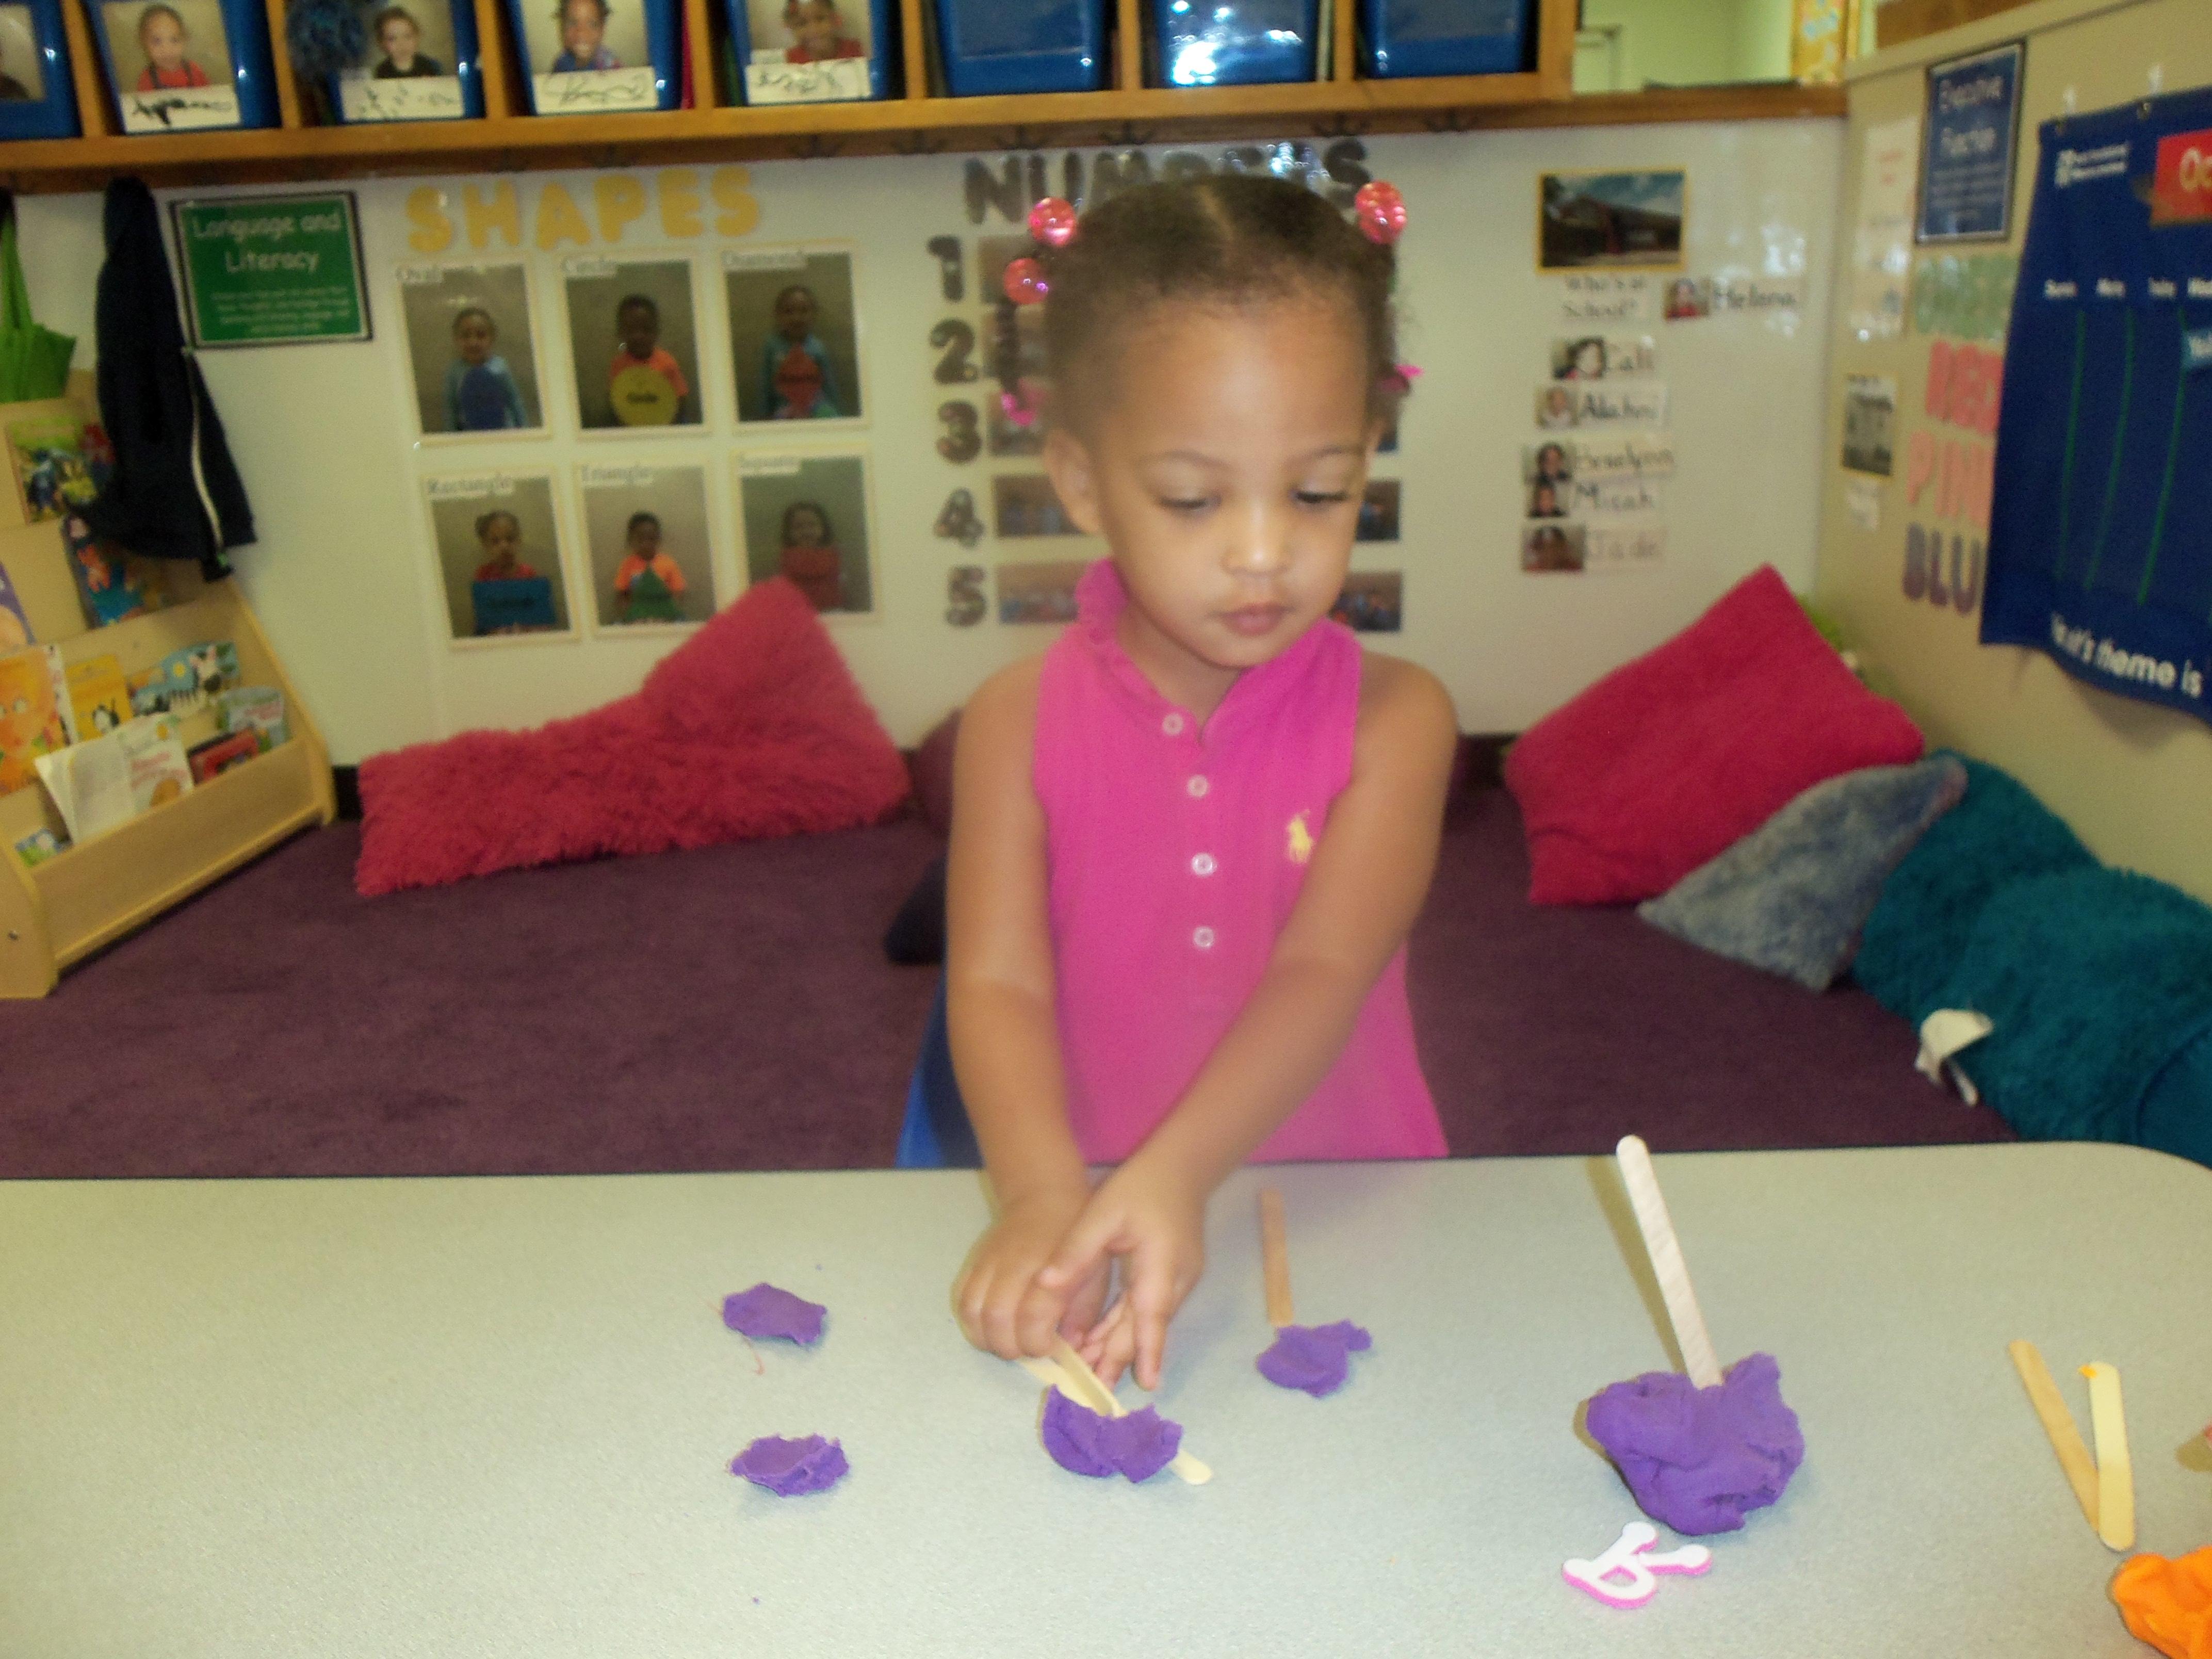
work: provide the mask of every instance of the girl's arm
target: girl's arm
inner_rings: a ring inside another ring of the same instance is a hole
[[[519,386],[509,371],[502,368],[501,377],[512,426],[516,429],[526,428],[530,423],[520,396]]]
[[[1364,665],[1351,781],[1333,804],[1302,891],[1258,985],[1175,1108],[1131,1158],[1103,1185],[1042,1277],[1049,1288],[1082,1282],[1113,1256],[1124,1259],[1124,1308],[1086,1346],[1113,1376],[1133,1356],[1141,1385],[1156,1387],[1167,1324],[1201,1271],[1204,1205],[1217,1186],[1309,1097],[1337,1060],[1374,986],[1412,929],[1433,875],[1458,728],[1449,696],[1432,675],[1412,664],[1370,655]]]
[[[954,762],[954,812],[947,880],[947,980],[949,1032],[960,1089],[987,1164],[998,1216],[962,1268],[955,1303],[969,1340],[1006,1358],[1045,1352],[1063,1322],[1073,1338],[1086,1331],[1103,1303],[1104,1273],[1069,1276],[1064,1287],[1042,1287],[1036,1277],[1091,1195],[1085,1167],[1067,1121],[1047,897],[1046,823],[1030,775],[1041,663],[1034,659],[997,675],[976,693],[963,715]]]

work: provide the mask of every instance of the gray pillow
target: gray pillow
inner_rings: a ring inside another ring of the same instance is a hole
[[[1849,965],[1886,878],[1929,827],[1964,796],[1966,770],[1955,757],[1939,755],[1909,766],[1875,767],[1845,773],[1805,790],[1753,832],[1638,908],[1639,916],[1668,933],[1718,954],[1796,981],[1813,990],[1825,990]]]

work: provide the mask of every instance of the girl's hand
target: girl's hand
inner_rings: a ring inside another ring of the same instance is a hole
[[[1133,1357],[1139,1386],[1149,1391],[1158,1387],[1168,1325],[1203,1273],[1205,1194],[1201,1189],[1140,1152],[1106,1180],[1090,1200],[1039,1278],[1040,1285],[1058,1293],[1100,1282],[1106,1269],[1119,1261],[1123,1291],[1111,1316],[1087,1329],[1081,1341],[1103,1380],[1111,1386]]]
[[[1097,1320],[1104,1304],[1111,1263],[1102,1260],[1096,1272],[1047,1286],[1040,1274],[1091,1197],[1087,1185],[1043,1188],[1011,1201],[971,1252],[954,1289],[955,1307],[963,1332],[973,1345],[1006,1359],[1048,1354],[1056,1334],[1079,1341]]]

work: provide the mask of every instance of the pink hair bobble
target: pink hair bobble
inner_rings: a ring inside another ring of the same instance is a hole
[[[1064,246],[1073,239],[1079,225],[1076,209],[1065,198],[1048,197],[1039,200],[1030,210],[1027,218],[1027,227],[1032,237],[1045,247],[1056,250]]]
[[[1016,428],[1027,428],[1034,425],[1040,412],[1032,398],[1029,384],[1025,381],[1018,382],[1018,390],[1002,391],[1000,395],[1000,407],[1006,419]]]
[[[1047,298],[1050,285],[1043,267],[1036,258],[1024,256],[1009,261],[1004,270],[1002,283],[1006,297],[1018,306],[1041,304]]]
[[[1362,234],[1376,245],[1391,246],[1398,240],[1406,228],[1407,214],[1402,196],[1396,187],[1382,180],[1373,180],[1359,187],[1353,198],[1354,220]]]

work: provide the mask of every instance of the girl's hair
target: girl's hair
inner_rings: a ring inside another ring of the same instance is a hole
[[[472,316],[481,318],[495,337],[498,326],[490,313],[483,306],[471,304],[462,307],[454,315],[452,326],[453,331],[457,333],[463,322]]]
[[[825,543],[835,541],[834,531],[827,512],[817,503],[809,501],[793,501],[787,507],[782,519],[781,538],[787,544],[791,540],[793,515],[802,511],[813,513],[821,526]]]
[[[175,24],[179,33],[189,36],[189,31],[180,13],[173,7],[166,3],[161,3],[150,4],[140,14],[137,27],[137,36],[143,44],[149,23],[157,16],[166,16]]]
[[[475,520],[474,532],[479,541],[483,539],[488,529],[498,520],[504,519],[514,526],[519,539],[520,526],[515,514],[505,509],[495,509],[483,514]]]
[[[574,3],[575,0],[560,0],[553,15],[556,23],[565,24],[568,11]],[[600,22],[604,25],[612,9],[607,0],[591,0],[597,7]]]
[[[393,21],[404,21],[420,36],[421,29],[418,21],[405,7],[397,4],[386,6],[373,15],[370,32],[372,38],[380,40],[386,26]]]
[[[639,511],[631,514],[625,526],[625,538],[631,534],[642,524],[650,524],[658,533],[662,528],[661,521],[656,514],[649,511]]]
[[[1601,337],[1584,337],[1575,340],[1571,344],[1567,356],[1569,363],[1571,367],[1586,348],[1597,347],[1602,356],[1605,343]]]
[[[818,301],[811,287],[805,283],[792,283],[779,290],[773,302],[772,308],[780,307],[785,300],[794,294],[804,294],[811,301],[818,305]]]
[[[657,324],[659,318],[658,303],[650,296],[641,293],[634,293],[623,297],[618,302],[615,314],[618,325],[622,315],[634,308],[641,308],[650,314]]]
[[[1092,367],[1112,337],[1162,304],[1178,301],[1237,307],[1255,301],[1321,295],[1343,304],[1357,326],[1366,360],[1370,415],[1385,416],[1406,387],[1396,374],[1393,249],[1370,240],[1324,198],[1299,185],[1267,174],[1227,173],[1143,185],[1121,191],[1083,215],[1076,236],[1063,247],[1037,255],[1047,270],[1050,291],[1042,308],[1047,358],[1056,404],[1079,410],[1097,395]],[[993,362],[1004,390],[1018,398],[1018,349],[1013,302],[1000,299]]]
[[[1540,472],[1547,455],[1557,457],[1560,465],[1564,467],[1566,459],[1564,446],[1555,441],[1547,441],[1538,447],[1536,453],[1536,461]]]

